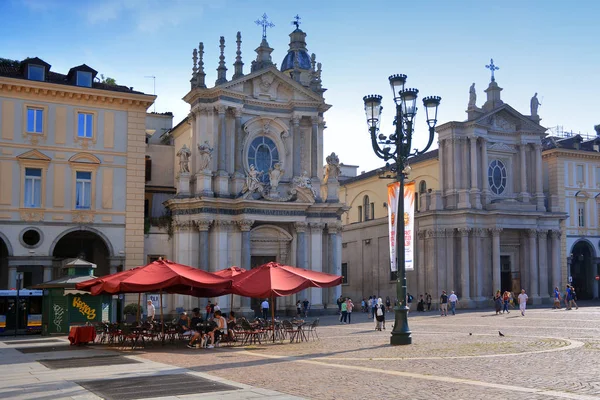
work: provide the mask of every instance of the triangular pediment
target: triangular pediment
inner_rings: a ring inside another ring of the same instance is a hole
[[[503,104],[502,106],[486,114],[485,114],[473,121],[475,124],[484,125],[496,131],[503,132],[514,132],[525,131],[543,134],[546,132],[546,128],[540,125],[528,117],[523,115],[507,104]]]
[[[18,159],[36,160],[39,161],[47,161],[48,163],[52,159],[41,152],[37,150],[31,150],[17,156]]]
[[[241,78],[219,85],[218,89],[247,95],[254,98],[287,102],[294,101],[323,103],[323,99],[320,95],[305,87],[274,67],[256,71]],[[252,90],[247,90],[250,83]]]

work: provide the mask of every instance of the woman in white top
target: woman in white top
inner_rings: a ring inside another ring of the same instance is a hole
[[[222,312],[220,310],[216,310],[214,316],[214,321],[217,325],[212,331],[208,333],[211,339],[211,345],[207,346],[208,348],[212,348],[219,343],[222,336],[227,335],[227,323],[226,319],[222,316]]]

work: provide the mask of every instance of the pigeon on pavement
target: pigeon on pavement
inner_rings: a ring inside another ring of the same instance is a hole
[[[504,337],[505,335],[500,331],[498,331],[499,335],[499,336]]]

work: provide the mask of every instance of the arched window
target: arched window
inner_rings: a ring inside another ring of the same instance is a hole
[[[421,194],[422,194],[426,193],[427,189],[427,187],[426,183],[423,179],[419,184],[418,187],[418,191],[415,196],[415,212],[419,212],[419,203],[421,199]]]
[[[427,188],[426,181],[422,180],[419,184],[419,194],[423,194],[427,192]]]
[[[248,152],[248,165],[255,165],[256,170],[264,172],[262,173],[259,179],[264,183],[268,183],[268,170],[274,167],[275,163],[279,162],[279,156],[276,144],[269,138],[265,136],[258,136],[251,143]]]
[[[507,183],[507,171],[505,166],[502,161],[498,160],[494,160],[489,164],[488,171],[488,179],[489,187],[492,192],[497,195],[501,194],[505,191]]]
[[[363,199],[363,205],[364,217],[364,221],[367,221],[371,219],[371,213],[370,208],[371,210],[371,204],[367,195],[365,195]]]

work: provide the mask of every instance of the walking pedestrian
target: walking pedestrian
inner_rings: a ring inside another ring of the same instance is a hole
[[[509,305],[510,298],[510,294],[508,291],[504,291],[503,296],[503,309],[502,313],[507,312],[505,313],[510,313],[508,309]]]
[[[363,312],[367,312],[366,305],[366,300],[364,297],[361,302],[361,311]]]
[[[352,323],[351,322],[351,317],[354,306],[354,305],[351,299],[349,297],[346,301],[347,316],[348,320],[348,324]]]
[[[377,298],[374,294],[372,297],[372,299],[371,312],[373,316],[375,316],[375,312],[378,304],[377,302]]]
[[[554,296],[553,309],[560,309],[561,307],[560,303],[561,297],[559,287],[558,289],[558,285],[554,290]]]
[[[269,311],[269,304],[268,299],[266,299],[261,303],[262,315],[263,319],[266,320],[268,319]]]
[[[446,291],[442,291],[442,293],[440,297],[440,308],[441,316],[447,316],[448,297],[446,293]]]
[[[340,294],[340,296],[337,300],[338,311],[338,315],[342,316],[341,315],[342,302],[343,303],[345,301],[343,297]]]
[[[451,294],[448,298],[449,303],[450,305],[450,309],[452,313],[452,315],[456,315],[456,307],[458,303],[458,298],[453,290],[452,292],[451,290]]]
[[[430,293],[426,293],[425,295],[425,299],[427,306],[427,311],[431,311],[432,297]]]
[[[302,314],[302,304],[300,300],[297,300],[296,305],[297,313],[297,317],[300,318],[301,318]]]
[[[525,289],[522,289],[521,292],[518,297],[518,301],[520,308],[520,309],[522,316],[524,316],[526,308],[526,303],[528,299],[528,297],[526,293],[525,294]]]
[[[577,310],[578,308],[578,306],[576,302],[576,293],[575,289],[571,284],[570,286],[570,290],[569,305],[569,309],[571,309],[574,304],[576,308]]]
[[[147,321],[149,322],[153,322],[155,315],[155,307],[152,302],[152,300],[147,300]]]
[[[343,324],[347,322],[347,303],[344,301],[343,300],[340,304],[341,313],[340,316],[340,324],[341,322]]]
[[[375,330],[381,331],[382,329],[382,324],[384,324],[384,317],[385,309],[383,305],[384,304],[378,304],[377,299],[375,301],[375,309],[374,313],[375,317],[374,316],[376,323]]]
[[[386,296],[385,307],[386,305],[386,311],[388,311],[388,313],[391,309],[391,301],[389,297],[390,296]]]
[[[502,309],[502,297],[499,289],[497,291],[494,296],[494,300],[496,315],[500,314]]]
[[[309,308],[310,304],[308,300],[306,298],[303,302],[303,307],[304,315],[305,319],[308,315]]]

